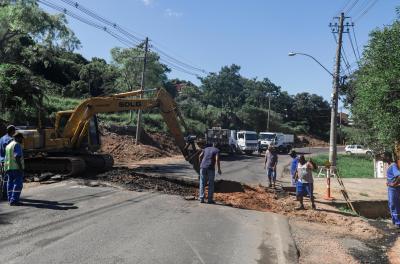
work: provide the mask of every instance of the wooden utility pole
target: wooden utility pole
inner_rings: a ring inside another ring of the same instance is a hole
[[[270,101],[271,94],[268,94],[268,108],[267,123],[267,131],[269,132],[270,116],[271,100]]]
[[[332,95],[331,112],[330,135],[329,161],[334,168],[336,166],[337,152],[337,124],[338,102],[338,96],[340,84],[340,68],[342,45],[342,38],[344,26],[344,13],[341,13],[339,19],[338,32],[337,30],[338,36],[338,40],[336,54],[336,61],[334,74],[333,79],[333,88]]]
[[[148,37],[146,37],[145,42],[145,51],[143,65],[141,80],[141,91],[144,91],[145,87],[145,76],[147,60],[148,48]],[[135,144],[138,145],[140,141],[141,129],[141,125],[142,113],[141,109],[139,109],[137,115],[137,119],[136,136],[136,140]],[[141,93],[140,96],[141,99],[143,97],[143,93]]]

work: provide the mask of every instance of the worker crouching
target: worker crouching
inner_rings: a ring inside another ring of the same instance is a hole
[[[6,175],[8,179],[7,190],[7,196],[10,206],[16,206],[21,205],[20,201],[19,201],[23,185],[24,167],[24,163],[23,152],[22,147],[23,137],[22,133],[18,132],[14,134],[14,140],[9,143],[6,148],[5,153],[4,170]]]

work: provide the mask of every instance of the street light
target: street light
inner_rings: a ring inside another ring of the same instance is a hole
[[[337,107],[334,107],[337,103],[333,97],[332,99],[332,109],[331,114],[330,135],[330,141],[329,156],[329,160],[332,166],[336,166],[337,150],[337,132],[336,128],[337,126],[337,119],[336,121],[337,113]],[[333,73],[332,73],[315,58],[312,56],[308,54],[295,52],[291,52],[287,54],[290,56],[301,55],[309,57],[319,64],[322,68],[332,76],[335,81],[336,77]]]
[[[312,56],[308,54],[295,52],[291,52],[287,55],[290,56],[301,55],[309,57],[319,64],[321,67],[333,77],[334,77],[333,73],[332,73],[324,66],[315,58]]]

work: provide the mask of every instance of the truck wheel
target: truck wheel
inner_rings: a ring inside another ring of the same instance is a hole
[[[247,155],[250,155],[254,152],[252,151],[245,151],[246,156]]]

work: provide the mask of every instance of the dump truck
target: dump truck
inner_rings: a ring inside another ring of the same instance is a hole
[[[287,134],[275,132],[260,132],[259,135],[259,150],[260,154],[264,149],[264,151],[268,149],[269,145],[275,147],[278,151],[279,152],[284,153],[288,153],[292,149],[294,142],[294,135],[292,134]]]
[[[152,91],[150,96],[143,98],[137,98],[145,92],[140,90],[100,97],[91,97],[81,102],[74,110],[62,111],[55,113],[55,127],[37,128],[28,128],[18,127],[18,131],[24,135],[25,171],[36,173],[47,172],[60,173],[70,175],[75,175],[84,172],[85,170],[102,171],[109,169],[114,165],[112,156],[98,152],[101,146],[100,136],[96,116],[100,113],[109,113],[158,108],[176,143],[186,160],[192,164],[195,170],[199,172],[199,158],[200,150],[196,148],[194,137],[189,136],[185,137],[181,127],[188,131],[184,121],[179,111],[177,104],[165,89],[160,88]]]
[[[216,144],[221,152],[223,153],[227,153],[231,155],[233,155],[236,151],[236,145],[233,139],[232,134],[237,132],[236,131],[227,129],[223,129],[220,127],[212,127],[211,129],[207,129],[206,133],[205,134],[205,143],[209,145]]]

